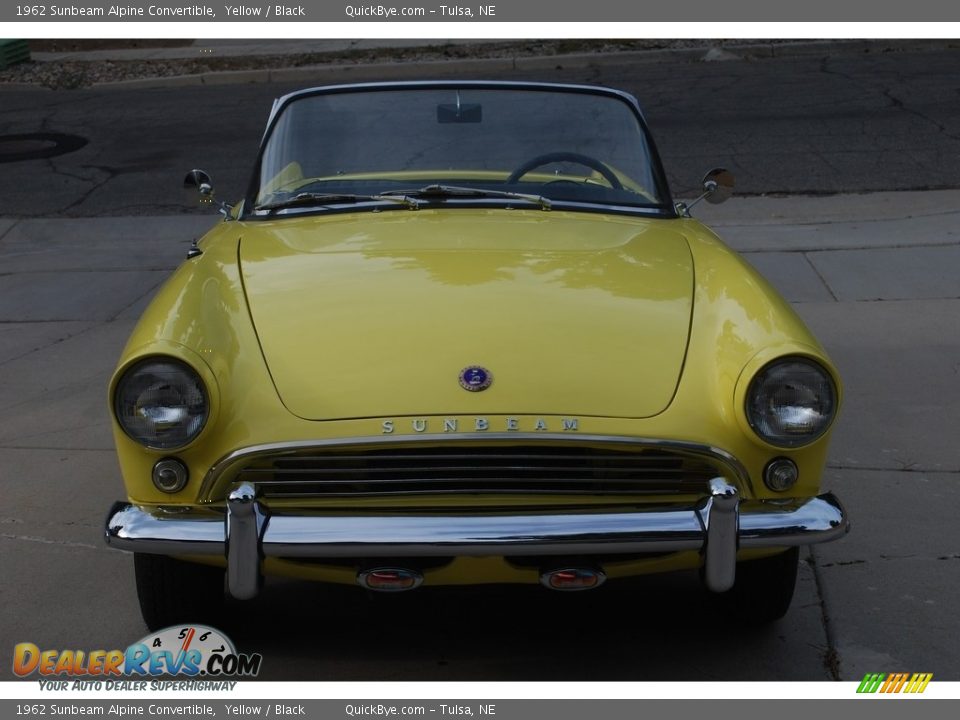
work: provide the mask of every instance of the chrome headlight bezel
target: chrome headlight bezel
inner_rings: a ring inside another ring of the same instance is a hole
[[[202,432],[209,420],[211,413],[210,395],[201,373],[188,363],[178,358],[164,355],[155,355],[140,359],[125,369],[115,382],[112,405],[115,419],[125,435],[138,444],[149,449],[167,451],[181,449],[191,444]],[[143,410],[143,395],[151,392],[159,399],[171,400],[166,407],[184,415],[182,422],[171,418],[166,429],[160,429],[157,422],[151,427],[151,419]]]
[[[756,372],[749,384],[744,399],[743,409],[747,422],[754,433],[764,442],[775,447],[791,449],[807,446],[822,438],[829,430],[836,416],[839,404],[839,395],[837,385],[831,373],[818,362],[804,356],[787,356],[777,358],[767,363]],[[794,417],[805,415],[814,419],[807,423],[795,422],[792,430],[790,422],[776,416],[776,396],[777,391],[784,395],[784,401],[792,399],[796,401],[792,406],[783,403],[780,407],[792,407]],[[810,426],[806,431],[804,425]]]

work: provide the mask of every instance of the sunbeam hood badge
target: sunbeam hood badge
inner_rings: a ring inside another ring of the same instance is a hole
[[[479,366],[470,366],[463,369],[459,375],[459,382],[461,387],[466,390],[472,392],[479,392],[489,388],[493,381],[493,376],[488,369]]]

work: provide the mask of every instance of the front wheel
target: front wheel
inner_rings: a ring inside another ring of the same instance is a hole
[[[732,589],[717,596],[725,608],[743,621],[758,624],[770,623],[783,617],[789,608],[795,589],[799,560],[799,547],[795,547],[771,557],[737,563],[735,584]]]
[[[221,623],[224,606],[224,569],[183,561],[160,555],[134,553],[134,563],[137,592],[142,616],[149,629],[154,631],[178,624],[191,623],[216,624]]]

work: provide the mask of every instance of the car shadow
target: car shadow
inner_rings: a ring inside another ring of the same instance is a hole
[[[595,591],[570,593],[553,592],[538,586],[497,586],[426,588],[403,594],[374,593],[357,588],[272,579],[258,598],[247,602],[229,601],[224,626],[241,652],[261,652],[265,658],[259,680],[473,681],[572,681],[757,679],[756,665],[771,654],[782,657],[785,638],[779,624],[756,627],[726,620],[713,596],[702,588],[694,572],[611,581]],[[748,653],[750,662],[737,661]]]

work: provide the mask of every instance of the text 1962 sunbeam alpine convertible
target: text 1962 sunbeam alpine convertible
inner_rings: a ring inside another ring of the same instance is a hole
[[[698,568],[706,586],[743,617],[766,621],[784,615],[794,591],[799,546],[839,538],[849,527],[841,504],[818,489],[831,427],[842,398],[838,375],[816,339],[770,285],[673,199],[637,103],[625,93],[598,87],[498,82],[419,82],[324,87],[292,93],[275,101],[246,196],[232,207],[215,200],[209,176],[195,169],[186,180],[224,214],[161,289],[135,328],[109,386],[109,400],[128,499],[110,510],[105,535],[110,546],[133,552],[141,612],[151,628],[211,617],[226,590],[238,599],[255,597],[266,574],[288,575],[391,592],[448,584],[529,583],[560,591],[584,591],[620,577]],[[731,174],[718,169],[706,175],[703,198],[722,201],[732,188]]]

